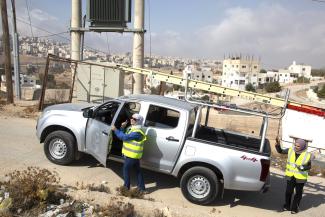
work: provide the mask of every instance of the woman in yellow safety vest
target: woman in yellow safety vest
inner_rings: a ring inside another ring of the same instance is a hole
[[[114,126],[111,127],[117,137],[123,141],[122,153],[124,157],[123,173],[124,181],[124,187],[130,190],[130,172],[131,168],[134,168],[136,173],[137,179],[137,185],[140,192],[145,192],[145,186],[144,182],[143,175],[140,168],[140,160],[143,154],[143,145],[146,140],[146,136],[142,130],[141,126],[143,119],[142,115],[137,114],[133,114],[130,120],[131,126],[126,129],[125,128],[127,121],[123,122],[121,126],[121,130],[119,130]]]
[[[285,174],[287,182],[285,197],[285,203],[282,208],[282,211],[287,211],[291,210],[291,214],[295,214],[299,212],[299,206],[302,196],[304,184],[306,183],[308,176],[308,172],[311,168],[311,154],[307,152],[307,145],[305,140],[301,139],[296,139],[294,146],[288,149],[281,149],[279,140],[277,137],[275,147],[278,153],[284,154],[288,154]],[[296,192],[293,199],[292,204],[291,201],[293,192],[295,187]]]

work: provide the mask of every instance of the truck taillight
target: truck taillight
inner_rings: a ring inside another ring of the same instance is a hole
[[[270,164],[270,160],[265,159],[261,159],[261,168],[260,181],[261,181],[265,182],[269,173]]]

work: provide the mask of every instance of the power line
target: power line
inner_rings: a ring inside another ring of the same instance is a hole
[[[31,19],[30,14],[28,3],[28,0],[25,0],[27,10],[29,19],[29,23],[32,37],[34,37],[33,31],[32,28],[32,23]]]
[[[32,24],[33,28],[40,30],[45,32],[56,36],[66,40],[70,42],[72,40],[69,38],[61,35],[67,33],[68,33],[68,32],[56,33],[51,32],[43,28],[36,26]],[[89,49],[93,51],[99,52],[105,54],[107,54],[107,52],[85,45],[85,47],[87,47]],[[19,18],[17,18],[18,21],[27,25],[31,25],[27,22],[26,22],[23,20]]]
[[[52,34],[40,36],[36,36],[39,38],[44,38],[49,37],[58,36],[62,34],[68,34],[69,32],[70,31],[66,31],[64,32],[54,33]]]

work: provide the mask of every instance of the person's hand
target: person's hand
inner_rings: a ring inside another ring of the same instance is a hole
[[[114,131],[118,129],[114,126],[116,125],[112,125],[111,129],[113,130],[111,131]]]
[[[124,121],[126,122],[121,123],[121,128],[125,128],[128,122],[128,120]]]

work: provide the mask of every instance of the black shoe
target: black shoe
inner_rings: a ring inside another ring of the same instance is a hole
[[[283,211],[290,211],[290,208],[287,207],[289,206],[283,205],[282,210]]]
[[[299,212],[298,209],[294,209],[296,210],[292,210],[291,213],[292,214],[297,214]]]

